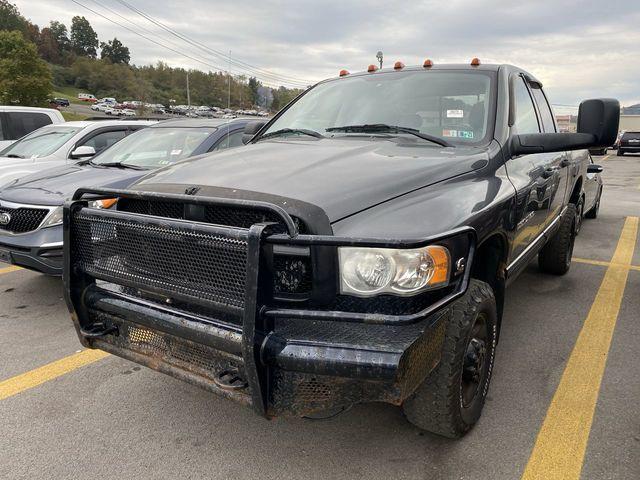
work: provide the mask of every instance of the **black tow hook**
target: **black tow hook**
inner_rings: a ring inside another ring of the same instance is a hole
[[[119,332],[118,327],[114,325],[106,325],[102,323],[97,323],[92,325],[87,329],[81,328],[80,330],[82,335],[86,338],[100,338],[112,334],[118,336]]]

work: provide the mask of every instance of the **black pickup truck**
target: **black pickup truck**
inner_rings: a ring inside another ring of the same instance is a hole
[[[205,159],[188,160],[150,174],[126,190],[80,189],[64,208],[66,299],[82,345],[107,351],[245,403],[265,417],[326,415],[359,402],[388,402],[402,407],[408,420],[419,427],[449,437],[460,437],[477,422],[486,398],[501,323],[506,286],[537,256],[541,270],[560,276],[568,271],[583,204],[583,184],[589,165],[588,148],[613,144],[617,132],[619,105],[615,99],[586,100],[580,105],[578,133],[560,135],[541,83],[528,73],[510,65],[434,65],[429,60],[424,66],[375,69],[323,81],[307,90],[267,123],[244,130],[251,138],[246,146]],[[91,208],[95,198],[116,198],[113,209]]]

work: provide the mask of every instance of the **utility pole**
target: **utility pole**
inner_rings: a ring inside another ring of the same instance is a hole
[[[229,57],[228,76],[228,107],[226,108],[230,109],[230,100],[231,82],[231,76],[230,72],[231,64],[231,50],[229,50]]]
[[[189,71],[187,71],[186,79],[187,97],[188,109],[190,110],[191,103],[190,102],[190,97],[189,78]]]

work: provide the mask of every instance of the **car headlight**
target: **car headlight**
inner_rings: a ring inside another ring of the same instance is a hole
[[[401,295],[410,295],[425,290],[446,286],[449,280],[451,264],[449,251],[446,247],[438,245],[432,245],[414,249],[399,249],[379,248],[339,247],[339,256],[341,283],[340,293],[361,296],[370,296],[386,293]]]
[[[62,224],[63,220],[63,207],[59,206],[48,215],[45,220],[41,226],[43,228],[57,225]]]
[[[117,203],[117,199],[113,198],[109,199],[104,199],[92,201],[88,202],[88,206],[91,208],[105,209],[109,209]]]

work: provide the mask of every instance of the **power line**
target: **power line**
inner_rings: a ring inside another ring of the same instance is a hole
[[[157,40],[154,40],[114,20],[91,8],[83,4],[77,0],[70,0],[75,4],[112,23],[144,39],[181,56],[187,58],[221,72],[227,71],[223,68],[187,54],[182,51],[173,48]]]
[[[251,72],[270,77],[275,80],[283,81],[287,83],[295,83],[304,86],[314,83],[304,79],[287,75],[274,73],[264,69],[260,68],[238,59],[233,59],[229,56],[181,33],[169,27],[160,21],[154,18],[123,0],[114,0],[122,5],[174,36],[187,43],[233,64],[238,68],[242,68]]]

